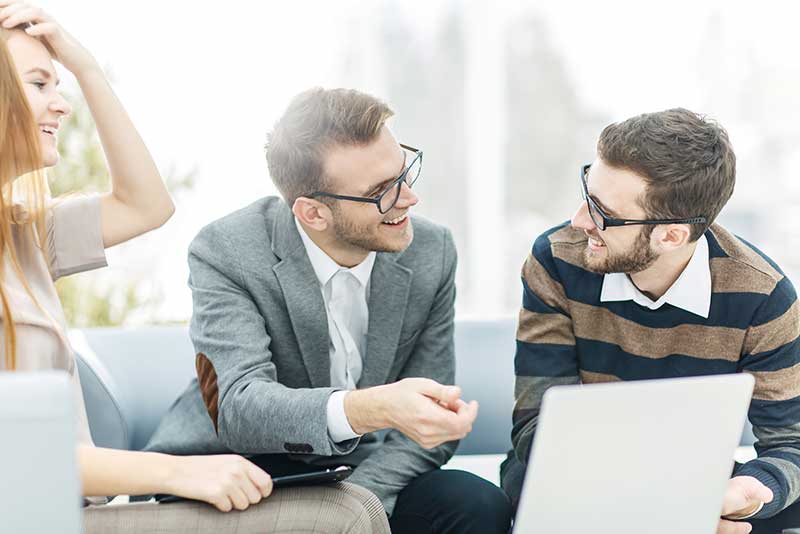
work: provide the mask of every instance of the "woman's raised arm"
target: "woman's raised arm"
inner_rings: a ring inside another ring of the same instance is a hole
[[[150,153],[94,57],[50,16],[40,8],[17,0],[0,0],[0,21],[7,29],[27,25],[26,33],[44,40],[58,61],[76,77],[93,116],[108,163],[112,182],[112,191],[102,198],[102,227],[104,244],[107,248],[123,242],[163,225],[174,212],[174,205]]]

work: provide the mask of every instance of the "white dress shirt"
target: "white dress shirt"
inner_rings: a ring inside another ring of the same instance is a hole
[[[626,273],[609,273],[604,276],[600,298],[601,302],[632,300],[637,303],[652,310],[660,308],[663,304],[667,303],[707,319],[709,315],[711,300],[711,276],[709,258],[708,242],[705,236],[701,236],[691,259],[679,277],[659,299],[654,301],[642,293],[633,283]]]
[[[328,431],[333,441],[337,443],[358,437],[348,422],[344,408],[344,397],[349,390],[355,389],[361,375],[363,358],[366,348],[366,340],[368,325],[368,303],[371,272],[377,255],[371,251],[364,261],[355,267],[347,268],[340,266],[312,241],[296,218],[296,225],[320,285],[328,320],[331,387],[342,389],[333,393],[327,402],[327,417]]]

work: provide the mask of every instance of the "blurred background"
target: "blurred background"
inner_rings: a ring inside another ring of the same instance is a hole
[[[794,24],[800,11],[796,3],[675,0],[667,6],[637,1],[340,0],[336,2],[165,1],[41,0],[42,5],[92,51],[110,75],[115,88],[151,150],[175,197],[178,212],[163,229],[108,251],[110,268],[58,282],[70,323],[76,327],[187,322],[192,312],[185,251],[200,227],[265,195],[277,194],[268,176],[263,150],[266,134],[294,94],[313,86],[358,88],[386,99],[397,114],[390,124],[397,138],[426,152],[416,211],[452,228],[460,252],[457,311],[460,316],[491,317],[516,314],[520,299],[519,269],[537,234],[569,218],[580,203],[578,166],[593,159],[596,139],[604,126],[640,113],[680,106],[714,117],[728,129],[738,158],[738,177],[735,195],[721,215],[722,223],[772,256],[794,280],[800,271],[800,235],[793,230],[800,220],[800,91],[800,38]],[[108,181],[98,140],[74,79],[62,69],[63,91],[76,110],[60,133],[63,161],[51,174],[54,192],[107,190]]]

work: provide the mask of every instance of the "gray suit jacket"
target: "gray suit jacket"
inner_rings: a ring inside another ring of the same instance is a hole
[[[457,441],[427,451],[396,430],[335,444],[327,432],[326,403],[331,393],[328,326],[322,293],[291,214],[283,199],[270,196],[204,227],[189,247],[190,284],[194,307],[190,333],[196,352],[197,377],[173,405],[149,443],[146,449],[179,454],[234,452],[245,454],[286,453],[299,460],[322,465],[347,464],[358,466],[349,480],[367,488],[379,497],[390,514],[398,494],[412,479],[447,462],[457,447]],[[454,382],[453,319],[454,315],[456,252],[449,230],[413,216],[414,242],[402,253],[378,253],[371,276],[367,346],[359,389],[389,383],[408,377],[427,377],[449,385]]]

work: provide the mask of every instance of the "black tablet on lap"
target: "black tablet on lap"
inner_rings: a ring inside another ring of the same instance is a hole
[[[274,488],[293,486],[314,485],[341,482],[351,475],[354,470],[348,466],[341,466],[336,468],[275,477],[272,479]],[[160,503],[168,503],[192,500],[186,498],[168,494],[155,494],[155,500]]]

